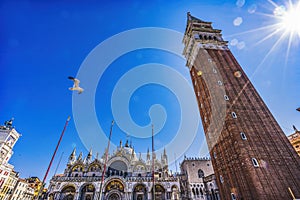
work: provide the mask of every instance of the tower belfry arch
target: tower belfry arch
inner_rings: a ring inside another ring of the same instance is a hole
[[[191,76],[206,138],[208,145],[222,200],[241,199],[292,199],[289,188],[293,191],[296,198],[300,198],[300,159],[269,110],[245,73],[229,49],[226,41],[223,40],[221,31],[212,27],[211,22],[207,22],[200,20],[188,13],[187,20],[187,24],[183,41],[185,47],[183,52],[187,60],[187,65],[190,71]]]

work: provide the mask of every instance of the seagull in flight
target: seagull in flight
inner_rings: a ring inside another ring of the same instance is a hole
[[[79,87],[79,85],[80,81],[77,79],[73,77],[69,76],[68,79],[72,80],[74,82],[73,87],[72,87],[68,89],[73,91],[77,90],[78,92],[78,94],[80,94],[85,90],[83,88]]]

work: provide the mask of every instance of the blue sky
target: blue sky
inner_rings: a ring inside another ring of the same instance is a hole
[[[76,2],[56,1],[43,2],[31,1],[1,1],[0,6],[1,43],[0,52],[0,70],[1,74],[0,85],[1,96],[0,105],[0,122],[15,117],[14,125],[22,135],[14,148],[14,154],[10,162],[15,166],[15,170],[21,172],[21,177],[36,176],[43,178],[46,169],[67,117],[73,116],[72,103],[72,92],[67,89],[73,85],[67,76],[76,76],[83,62],[95,47],[112,36],[131,29],[146,27],[154,27],[167,28],[183,33],[186,25],[186,14],[189,10],[192,15],[206,21],[213,22],[213,27],[222,30],[224,39],[229,41],[231,51],[245,71],[284,131],[288,135],[293,132],[292,125],[300,128],[300,113],[295,110],[300,104],[299,82],[300,72],[299,37],[292,41],[288,56],[286,56],[288,40],[284,39],[272,52],[267,54],[280,36],[279,32],[263,42],[259,42],[272,31],[267,29],[245,33],[244,32],[277,23],[275,19],[266,15],[273,15],[274,6],[270,2],[249,0],[241,1],[226,1],[212,0],[210,1],[121,1],[117,2],[105,1]],[[95,110],[98,122],[106,135],[108,135],[111,121],[114,117],[111,108],[111,98],[115,85],[122,76],[135,67],[149,63],[159,63],[170,67],[185,77],[191,86],[188,71],[184,60],[169,52],[147,48],[130,52],[115,59],[108,67],[99,81],[95,95]],[[175,137],[181,120],[180,102],[169,88],[156,84],[148,84],[139,88],[132,94],[128,107],[133,121],[141,127],[152,123],[148,113],[151,106],[160,103],[164,108],[167,115],[163,128],[155,136],[155,149],[161,149]],[[60,156],[64,151],[58,174],[63,171],[69,155],[74,147],[86,155],[88,149],[94,147],[81,143],[85,133],[78,133],[73,117],[67,129],[49,175],[49,179],[53,174]],[[137,152],[146,153],[148,146],[151,150],[151,138],[129,137],[116,122],[113,133],[113,144],[118,144],[120,139],[130,138]],[[197,135],[187,151],[181,153],[190,156],[205,156],[205,152],[200,155],[199,146],[204,141],[201,123]],[[100,147],[97,151],[102,154],[105,147],[103,141],[99,141]],[[285,1],[274,1],[279,5],[285,5]],[[168,152],[170,157],[174,158],[174,152]],[[87,117],[86,122],[87,133],[89,126]],[[173,163],[169,168],[176,170]],[[148,39],[146,34],[143,39]]]

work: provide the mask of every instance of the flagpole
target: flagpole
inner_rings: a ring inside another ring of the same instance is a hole
[[[54,175],[56,174],[59,166],[61,162],[64,152],[63,151],[60,157],[60,159],[55,170]]]
[[[102,190],[104,179],[104,177],[106,169],[106,165],[108,157],[108,155],[110,144],[112,132],[112,129],[114,124],[114,120],[113,119],[111,125],[110,129],[110,133],[107,147],[105,153],[105,160],[103,169],[102,173],[102,177],[100,185],[100,192],[98,200],[101,200],[102,198]]]
[[[177,162],[176,153],[174,153],[175,159],[175,163],[176,173],[177,175]]]
[[[66,121],[62,132],[60,136],[59,140],[57,144],[54,152],[52,156],[51,160],[49,164],[46,172],[43,179],[42,184],[38,193],[37,198],[38,200],[39,198],[39,197],[43,189],[45,183],[46,177],[47,179],[48,174],[53,162],[55,156],[57,151],[62,139],[65,132],[67,126],[71,118],[69,115]]]
[[[153,181],[153,200],[155,200],[155,177],[154,170],[155,170],[154,163],[155,165],[154,160],[154,156],[153,158],[154,152],[154,127],[152,123],[152,167]]]

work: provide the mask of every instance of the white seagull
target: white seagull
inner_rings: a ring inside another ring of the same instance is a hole
[[[68,89],[73,91],[77,90],[78,92],[78,94],[80,94],[85,90],[83,88],[79,87],[79,85],[80,81],[77,79],[73,77],[69,76],[68,79],[72,80],[74,82],[73,87],[72,87]]]

